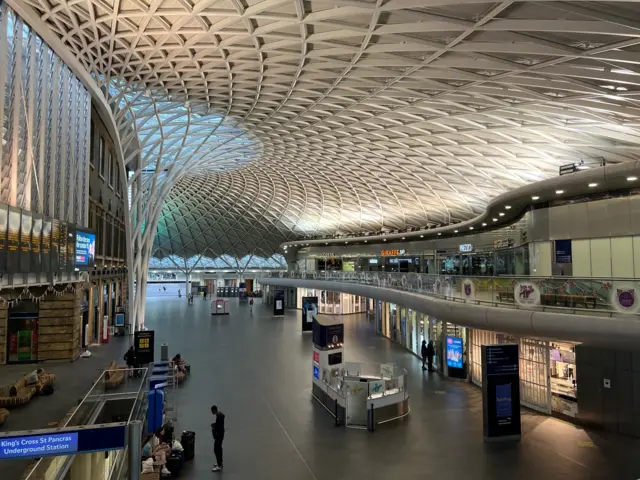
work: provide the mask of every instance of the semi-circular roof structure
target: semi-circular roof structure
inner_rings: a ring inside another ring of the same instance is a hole
[[[59,1],[27,0],[30,5],[101,86],[115,114],[126,149],[131,183],[143,180],[134,202],[150,215],[132,223],[138,233],[150,228],[154,236],[153,251],[156,256],[231,255],[240,258],[250,253],[270,257],[281,242],[303,235],[443,224],[479,215],[491,198],[519,186],[556,175],[560,164],[603,158],[609,163],[640,160],[640,10],[635,2],[596,2],[436,0],[99,0]]]

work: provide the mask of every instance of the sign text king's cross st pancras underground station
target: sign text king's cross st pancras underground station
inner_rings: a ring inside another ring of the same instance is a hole
[[[70,433],[38,435],[0,439],[0,459],[33,457],[53,455],[58,455],[77,452],[78,448],[78,432],[68,432]]]

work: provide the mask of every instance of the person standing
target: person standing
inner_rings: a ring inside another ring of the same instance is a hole
[[[433,372],[433,361],[435,353],[435,349],[432,341],[429,341],[429,342],[426,348],[426,353],[428,361],[428,370],[429,372]]]
[[[136,367],[136,362],[135,351],[133,346],[130,346],[129,350],[128,350],[124,356],[124,359],[126,363],[128,372],[129,372],[129,377],[133,378],[134,374],[134,370]]]
[[[212,434],[214,441],[214,454],[216,458],[216,463],[211,471],[218,472],[223,470],[223,450],[222,446],[225,432],[225,414],[219,411],[217,405],[211,406],[211,412],[214,417],[214,422],[211,424]]]
[[[250,312],[252,313],[254,303],[254,299],[252,298],[251,297],[249,304],[250,302]]]
[[[426,365],[428,354],[428,349],[427,345],[426,340],[423,340],[422,343],[421,348],[422,366],[422,370],[426,370]]]

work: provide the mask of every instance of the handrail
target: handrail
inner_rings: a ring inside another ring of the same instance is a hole
[[[383,272],[303,271],[288,271],[286,272],[269,272],[265,277],[337,281],[370,285],[417,293],[436,298],[458,302],[521,309],[548,311],[549,310],[582,314],[591,313],[614,315],[636,315],[640,313],[640,279],[610,277],[606,278],[586,277],[576,277],[506,276],[476,276]]]

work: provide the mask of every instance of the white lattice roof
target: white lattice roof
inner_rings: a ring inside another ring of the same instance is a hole
[[[281,241],[307,234],[402,228],[469,218],[480,212],[490,198],[515,187],[554,175],[561,164],[604,157],[610,163],[640,158],[640,9],[636,2],[594,2],[435,0],[306,0],[91,0],[63,1],[27,0],[101,84],[117,114],[130,168],[145,173],[144,210],[163,200],[154,247],[156,255],[271,255]],[[143,161],[134,161],[139,150]]]

